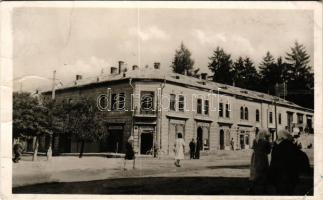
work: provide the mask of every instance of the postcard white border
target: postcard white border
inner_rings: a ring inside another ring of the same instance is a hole
[[[97,2],[92,1],[88,2],[1,2],[1,65],[0,110],[1,114],[0,139],[0,156],[1,160],[0,165],[0,198],[5,199],[101,199],[169,199],[231,199],[323,199],[323,150],[322,146],[323,142],[322,134],[323,126],[323,112],[322,107],[323,103],[322,96],[322,2],[223,2],[161,2],[139,2],[133,1],[129,2],[123,1],[103,2],[101,1]],[[32,195],[12,194],[12,163],[11,158],[12,152],[11,147],[12,141],[11,137],[12,127],[11,121],[12,117],[12,70],[12,29],[11,18],[13,9],[19,7],[51,7],[68,8],[72,7],[79,8],[103,8],[176,8],[199,9],[265,9],[294,10],[312,10],[314,13],[314,62],[315,84],[315,103],[314,126],[315,130],[314,159],[315,163],[314,178],[314,182],[315,192],[313,197],[301,197],[245,196],[177,196],[171,195],[164,196],[154,195],[122,195]]]

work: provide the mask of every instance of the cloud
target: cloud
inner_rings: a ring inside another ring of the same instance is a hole
[[[138,28],[140,27],[132,28],[130,30],[130,34],[133,35],[138,36],[142,41],[146,41],[156,39],[164,40],[169,38],[169,35],[164,31],[158,27],[156,26],[150,26],[150,27],[143,29]]]
[[[194,31],[193,29],[193,35],[198,41],[201,45],[208,46],[217,47],[215,46],[220,46],[226,50],[230,51],[230,52],[239,54],[240,53],[244,55],[247,54],[251,54],[255,52],[254,48],[248,39],[240,35],[228,33],[221,33],[207,32],[199,29],[195,29]]]

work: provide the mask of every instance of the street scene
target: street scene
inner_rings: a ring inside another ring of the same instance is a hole
[[[13,174],[13,193],[58,194],[144,194],[177,195],[181,194],[192,195],[229,195],[233,193],[237,195],[248,195],[250,168],[250,161],[251,151],[245,151],[233,152],[228,151],[210,155],[204,155],[198,160],[183,160],[183,167],[179,168],[174,168],[173,159],[169,158],[157,158],[145,157],[136,159],[136,169],[122,170],[123,160],[120,158],[107,158],[103,156],[91,156],[80,159],[76,157],[67,156],[63,157],[56,157],[49,163],[45,157],[40,158],[38,162],[31,162],[31,156],[24,156],[19,164],[14,165]],[[313,181],[312,172],[301,176],[301,180],[297,187],[297,193],[294,195],[313,195]],[[306,151],[311,160],[311,164],[313,164],[313,155],[311,151]],[[268,188],[268,195],[274,195],[273,188]]]
[[[314,173],[314,139],[317,131],[314,127],[316,117],[314,107],[314,19],[312,10],[209,9],[119,7],[86,8],[82,7],[21,7],[13,9],[12,15],[14,44],[12,109],[12,194],[35,194],[194,195],[313,196],[315,192]]]

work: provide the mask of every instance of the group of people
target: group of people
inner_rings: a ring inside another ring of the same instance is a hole
[[[190,154],[190,159],[199,159],[200,157],[201,142],[200,142],[199,138],[197,138],[197,142],[196,143],[193,137],[190,143],[189,142]]]
[[[308,158],[304,152],[300,150],[298,144],[294,140],[293,136],[286,130],[280,130],[277,134],[277,140],[270,144],[269,138],[270,136],[266,130],[261,130],[256,136],[256,138],[253,142],[253,153],[251,159],[250,177],[251,183],[249,190],[250,194],[267,194],[270,185],[274,187],[277,194],[282,195],[292,195],[299,180],[299,173],[308,172],[309,168],[309,162]],[[268,156],[271,152],[271,159],[269,164]]]

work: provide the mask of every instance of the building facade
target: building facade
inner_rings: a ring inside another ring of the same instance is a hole
[[[123,62],[119,62],[119,68],[111,67],[111,74],[90,79],[80,79],[80,75],[72,85],[55,89],[55,101],[73,101],[85,97],[95,99],[101,108],[100,114],[106,125],[106,134],[100,142],[86,143],[84,152],[109,152],[124,153],[126,141],[131,134],[134,138],[134,149],[139,154],[148,154],[156,145],[161,154],[172,155],[175,140],[178,133],[182,133],[187,146],[184,151],[189,151],[188,144],[193,138],[201,144],[201,151],[231,150],[231,140],[234,140],[234,149],[246,149],[251,148],[252,142],[260,128],[270,131],[272,140],[276,139],[276,130],[285,129],[302,133],[307,132],[313,133],[313,110],[302,107],[280,98],[265,94],[227,85],[216,83],[208,80],[206,75],[202,73],[202,78],[195,78],[173,73],[162,73],[159,63],[154,63],[154,68],[141,70],[136,65],[130,70],[125,71]],[[53,150],[62,153],[78,152],[81,144],[71,136],[59,136],[54,138]],[[52,91],[42,93],[46,97],[51,98]]]

